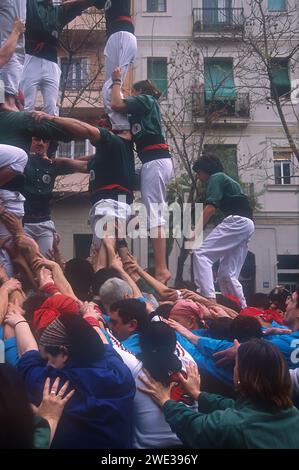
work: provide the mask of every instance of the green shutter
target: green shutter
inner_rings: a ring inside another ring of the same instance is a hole
[[[226,99],[230,98],[232,99],[236,98],[236,92],[234,83],[232,61],[226,60],[206,60],[204,65],[205,81],[205,97],[207,102],[210,102],[216,99],[218,100],[222,98]]]
[[[290,92],[291,88],[291,85],[289,76],[288,65],[288,61],[286,60],[282,60],[280,61],[274,62],[272,65],[273,83],[277,90],[279,95],[280,96],[284,95]]]
[[[286,1],[284,0],[268,0],[268,10],[271,11],[282,11],[286,10]]]
[[[167,95],[167,58],[149,58],[147,65],[147,74],[148,80],[152,81],[163,95]]]

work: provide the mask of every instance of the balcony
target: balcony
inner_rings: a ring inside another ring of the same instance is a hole
[[[211,101],[206,100],[205,92],[194,92],[192,96],[193,110],[193,120],[198,124],[208,124],[214,126],[245,126],[249,123],[250,117],[250,102],[249,93],[241,93],[235,92],[233,97],[216,95]]]
[[[244,19],[243,8],[193,8],[193,38],[198,39],[205,38],[205,39],[226,38],[234,38],[241,35],[244,28]]]

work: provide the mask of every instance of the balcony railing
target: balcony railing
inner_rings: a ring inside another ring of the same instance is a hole
[[[233,33],[242,31],[244,28],[244,19],[243,8],[193,8],[193,34],[215,32],[229,32]]]
[[[250,119],[250,102],[249,93],[241,93],[235,92],[233,97],[223,96],[216,96],[211,100],[207,100],[206,97],[205,92],[193,92],[193,117],[198,118],[211,117],[214,113],[215,117],[215,120],[220,120],[227,117],[243,119]]]

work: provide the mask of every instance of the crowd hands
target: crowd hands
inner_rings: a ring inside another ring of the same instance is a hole
[[[108,238],[92,248],[88,260],[74,259],[65,263],[59,251],[59,235],[55,236],[53,247],[45,257],[40,254],[37,244],[25,234],[19,220],[2,208],[0,217],[13,236],[8,242],[4,240],[14,262],[15,277],[9,279],[4,268],[0,266],[0,314],[1,332],[5,347],[5,362],[0,366],[1,384],[0,399],[7,405],[2,408],[1,422],[9,422],[9,417],[17,407],[20,411],[0,444],[0,448],[164,448],[269,447],[299,448],[298,439],[291,438],[299,429],[299,412],[293,405],[299,394],[299,381],[291,343],[299,331],[298,290],[286,298],[285,291],[278,287],[272,293],[271,299],[262,294],[256,294],[254,306],[242,310],[237,300],[219,294],[215,302],[192,290],[171,288],[160,282],[141,266],[129,251],[126,242]],[[241,422],[256,413],[256,420],[264,420],[266,412],[274,418],[257,439],[250,423],[245,431]],[[223,436],[222,429],[236,419],[235,431]],[[289,423],[290,432],[283,435],[283,420]],[[152,426],[157,426],[157,435],[153,439]],[[113,423],[108,411],[112,406],[114,417]],[[102,423],[103,407],[108,420]],[[108,437],[105,426],[113,427]],[[238,419],[234,414],[238,408]]]

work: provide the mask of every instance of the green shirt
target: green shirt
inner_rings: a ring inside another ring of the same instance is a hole
[[[24,206],[25,213],[24,220],[25,223],[35,222],[29,218],[38,217],[37,222],[50,219],[50,202],[52,198],[52,193],[54,188],[56,177],[60,175],[65,175],[73,172],[65,165],[63,164],[58,165],[54,158],[52,161],[38,157],[30,155],[26,166],[24,172],[25,177],[24,186],[22,193],[26,199]]]
[[[157,144],[165,144],[165,140],[162,129],[162,125],[160,109],[158,102],[155,98],[149,95],[141,95],[134,97],[129,97],[124,100],[126,104],[133,137],[139,153],[144,147]]]
[[[238,215],[250,218],[252,218],[252,211],[247,197],[243,192],[239,183],[234,180],[223,172],[218,172],[210,176],[208,181],[206,197],[206,204],[210,204],[220,209],[226,216],[233,215]]]
[[[188,447],[196,449],[204,448],[213,449],[232,449],[299,449],[299,411],[294,407],[284,410],[267,410],[254,404],[251,400],[240,399],[236,401],[212,394],[202,392],[198,399],[199,413],[194,412],[181,403],[170,400],[165,403],[163,410],[165,417],[171,428]]]
[[[57,62],[58,35],[68,23],[78,16],[85,8],[78,5],[70,6],[66,9],[64,5],[47,5],[46,3],[35,0],[27,0],[26,30],[25,37],[25,43],[26,53],[32,55],[52,61]]]
[[[131,204],[133,199],[134,167],[134,160],[133,143],[114,134],[103,128],[99,128],[101,135],[100,139],[96,145],[96,153],[93,159],[88,162],[88,170],[90,174],[89,183],[89,189],[92,199],[93,204],[102,199],[118,199],[118,195],[123,195],[128,196],[127,203]]]
[[[71,136],[61,129],[58,125],[51,121],[45,120],[40,123],[36,122],[34,118],[29,113],[8,111],[0,111],[0,144],[4,144],[18,147],[24,150],[29,154],[30,149],[33,136],[40,137],[49,140],[54,140],[68,142],[72,140]]]

